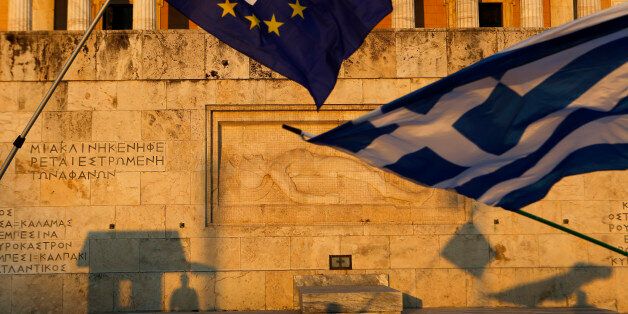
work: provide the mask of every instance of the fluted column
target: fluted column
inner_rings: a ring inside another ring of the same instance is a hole
[[[536,28],[544,26],[543,19],[543,4],[542,0],[521,0],[521,27],[528,28]]]
[[[479,27],[479,4],[478,0],[456,0],[456,27],[462,28]]]
[[[597,12],[601,10],[601,0],[577,0],[577,18],[580,18]]]
[[[91,0],[68,0],[67,23],[67,30],[79,30],[83,31],[87,29],[91,20]]]
[[[152,30],[156,29],[157,23],[157,19],[156,0],[134,0],[133,5],[133,29],[146,30]]]
[[[392,25],[393,28],[415,28],[415,15],[414,0],[393,0]]]
[[[32,30],[32,0],[9,0],[8,11],[8,31],[28,31]]]

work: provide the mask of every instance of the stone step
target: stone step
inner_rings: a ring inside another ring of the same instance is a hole
[[[299,287],[301,310],[304,313],[399,313],[403,310],[402,297],[402,293],[396,290],[386,286],[348,286],[307,286]]]

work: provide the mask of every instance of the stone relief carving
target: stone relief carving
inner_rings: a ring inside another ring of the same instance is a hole
[[[432,193],[427,189],[412,187],[408,183],[389,174],[369,166],[348,155],[338,156],[324,154],[323,149],[310,148],[293,148],[274,156],[261,154],[251,155],[230,155],[223,159],[223,169],[221,169],[221,184],[230,188],[222,189],[220,197],[222,204],[297,204],[320,205],[363,204],[381,204],[407,206],[423,202]]]

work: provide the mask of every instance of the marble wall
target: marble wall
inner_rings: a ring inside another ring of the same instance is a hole
[[[98,32],[92,37],[32,131],[5,178],[0,181],[0,312],[66,312],[151,310],[233,310],[292,309],[298,306],[295,287],[308,275],[348,275],[374,279],[404,292],[405,307],[593,306],[628,312],[628,259],[506,211],[483,206],[452,193],[417,186],[330,149],[308,145],[279,127],[286,122],[318,133],[441,78],[528,37],[539,30],[381,30],[370,35],[362,48],[343,66],[337,86],[323,110],[317,113],[307,91],[200,31],[128,32]],[[0,159],[4,157],[79,37],[76,33],[36,32],[32,33],[0,33]],[[624,248],[628,245],[628,172],[598,172],[562,180],[545,199],[527,210]],[[330,254],[352,254],[353,271],[328,271]]]

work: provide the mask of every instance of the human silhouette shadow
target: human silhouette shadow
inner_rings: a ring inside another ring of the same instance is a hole
[[[199,311],[199,298],[197,292],[191,287],[187,272],[194,270],[196,276],[210,276],[215,269],[209,266],[190,262],[187,258],[182,241],[177,231],[167,231],[168,238],[164,238],[164,232],[130,231],[112,231],[110,232],[90,232],[83,245],[81,252],[89,253],[89,260],[78,260],[78,266],[89,267],[88,300],[88,312],[141,311],[162,311],[165,304],[163,299],[164,293],[164,276],[168,273],[180,274],[180,286],[172,293],[169,305],[170,311]]]
[[[552,301],[559,301],[564,300],[568,297],[575,294],[577,302],[574,306],[578,308],[589,307],[594,307],[588,302],[586,293],[582,289],[583,286],[594,281],[610,277],[612,273],[612,268],[604,266],[602,267],[594,265],[582,263],[577,263],[566,273],[553,277],[517,286],[500,292],[489,294],[489,297],[505,302],[530,307],[535,307],[547,300]]]
[[[183,273],[180,278],[181,282],[181,286],[173,292],[170,303],[169,309],[172,311],[183,311],[198,310],[199,308],[198,296],[195,290],[189,287],[189,279],[187,274]]]

